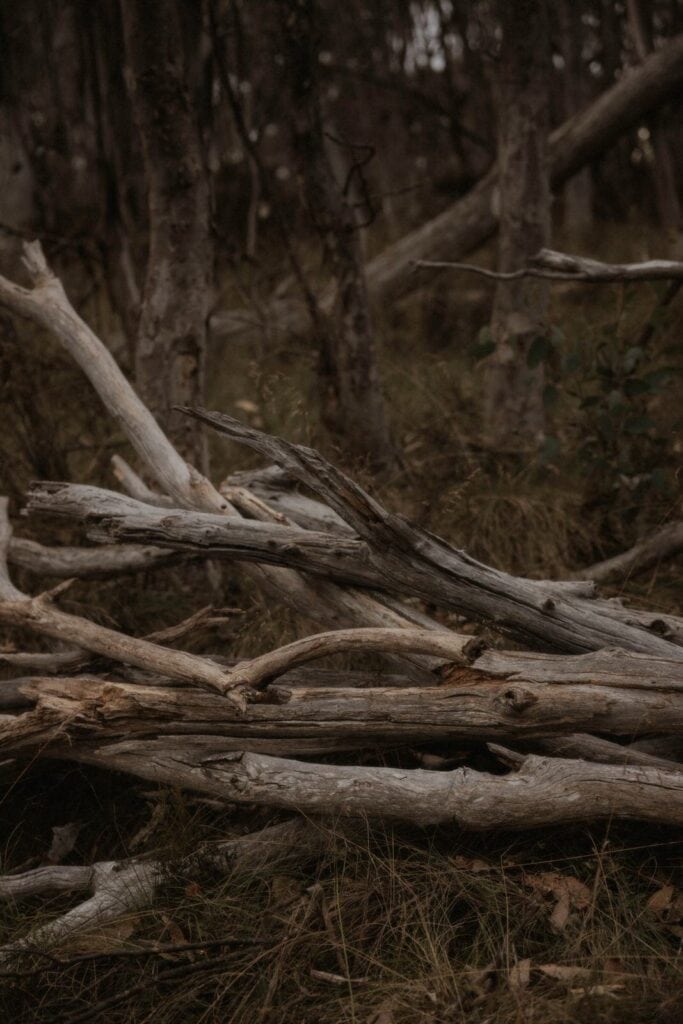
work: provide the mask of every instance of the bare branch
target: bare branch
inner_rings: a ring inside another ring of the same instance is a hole
[[[531,277],[562,281],[571,281],[597,284],[630,281],[669,280],[683,280],[683,261],[653,260],[628,264],[609,264],[588,258],[578,257],[547,249],[543,249],[530,259],[527,266],[510,272],[501,272],[467,263],[423,260],[413,262],[414,268],[437,269],[448,269],[474,273],[487,278],[499,281],[511,281]]]

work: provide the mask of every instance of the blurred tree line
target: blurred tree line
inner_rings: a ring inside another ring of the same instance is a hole
[[[226,335],[241,329],[306,332],[318,354],[321,415],[348,450],[384,467],[400,459],[382,392],[373,319],[375,305],[406,288],[417,231],[426,257],[444,216],[471,235],[451,248],[456,260],[500,227],[499,269],[514,269],[552,238],[557,224],[580,246],[595,223],[636,218],[659,223],[674,255],[682,226],[678,190],[683,149],[676,90],[683,83],[682,10],[679,0],[371,0],[339,4],[318,0],[26,0],[0,8],[2,63],[0,67],[0,219],[4,241],[3,268],[14,265],[17,239],[38,234],[59,266],[82,265],[106,291],[126,342],[120,353],[141,392],[187,457],[205,467],[207,458],[196,426],[171,410],[175,404],[202,404],[208,329]],[[537,282],[497,287],[491,318],[483,410],[488,444],[523,451],[543,443],[546,383],[536,341],[546,330],[547,288]],[[552,141],[558,129],[645,67],[654,72],[612,119],[554,180]],[[486,224],[473,205],[498,159],[498,173]],[[225,309],[224,280],[243,295],[242,310]]]

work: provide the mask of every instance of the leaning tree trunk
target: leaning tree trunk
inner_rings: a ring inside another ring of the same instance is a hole
[[[497,70],[499,161],[499,205],[500,209],[499,270],[507,272],[524,265],[527,259],[550,242],[550,199],[548,145],[548,97],[550,56],[548,44],[548,18],[545,0],[523,0],[515,5],[499,2],[499,16],[503,31],[503,42]],[[489,442],[497,448],[530,448],[544,431],[542,364],[529,366],[529,353],[534,339],[543,331],[547,305],[547,285],[544,281],[526,279],[512,282],[502,281],[497,286],[491,325],[496,348],[487,365],[485,402],[486,430]]]
[[[204,164],[197,119],[188,88],[183,57],[184,43],[177,4],[171,0],[121,0],[129,87],[136,124],[140,133],[148,188],[149,230],[149,253],[136,352],[136,384],[145,401],[164,426],[182,455],[203,471],[206,467],[207,451],[198,426],[171,410],[175,406],[203,399],[206,346],[206,331],[212,269],[212,251],[209,226],[209,186]]]
[[[328,316],[318,308],[315,327],[319,335],[323,414],[328,426],[341,435],[349,452],[368,458],[376,465],[387,465],[395,462],[395,453],[391,442],[381,388],[356,218],[341,183],[337,181],[326,143],[317,74],[318,56],[315,3],[292,2],[284,5],[283,32],[293,70],[291,78],[295,114],[294,130],[306,203],[314,226],[320,235],[325,261],[334,283],[334,299]]]

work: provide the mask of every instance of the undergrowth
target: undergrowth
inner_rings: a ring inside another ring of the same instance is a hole
[[[150,1022],[436,1024],[674,1023],[683,1015],[679,956],[683,910],[675,876],[677,845],[669,830],[622,824],[520,835],[468,836],[452,828],[420,831],[340,822],[330,827],[325,854],[281,875],[192,879],[172,876],[155,906],[59,952],[68,964],[28,956],[15,975],[0,981],[0,1020],[24,1022]],[[378,320],[384,382],[395,436],[404,455],[401,469],[380,479],[362,465],[351,466],[317,420],[315,357],[309,343],[275,336],[214,342],[207,403],[293,440],[316,444],[392,507],[492,565],[529,576],[558,577],[620,550],[680,512],[680,353],[675,351],[681,299],[662,310],[663,286],[553,290],[554,340],[542,353],[549,385],[550,444],[517,459],[489,451],[481,437],[481,329],[488,319],[490,288],[473,279],[442,278],[420,296],[383,311]],[[190,795],[148,787],[114,774],[43,761],[3,769],[0,814],[2,871],[25,869],[44,862],[53,826],[79,822],[79,841],[67,860],[76,864],[141,854],[174,859],[204,842],[255,828],[271,820],[266,813],[219,806]],[[0,438],[0,472],[15,515],[31,477],[63,478],[115,486],[107,464],[113,451],[131,454],[78,372],[49,339],[26,326],[2,322],[4,365],[0,394],[10,428]],[[210,602],[237,609],[204,649],[231,656],[254,655],[302,634],[301,623],[258,593],[231,564],[224,564],[218,593],[181,569],[160,570],[112,581],[77,584],[61,598],[61,606],[139,636],[178,621]],[[681,613],[680,573],[660,566],[614,591],[649,607]],[[71,907],[73,897],[0,904],[0,943]],[[212,437],[213,478],[258,463],[252,452]],[[56,543],[84,540],[68,526],[26,521],[20,533]],[[118,329],[100,298],[83,295],[82,312],[105,338]],[[603,257],[633,258],[630,229],[599,248]],[[558,921],[558,878],[570,878],[581,896]],[[160,954],[158,946],[203,942],[206,948]],[[637,356],[631,351],[654,315],[654,332]],[[40,646],[36,639],[14,633],[4,642]],[[33,592],[38,582],[15,572],[16,583]]]

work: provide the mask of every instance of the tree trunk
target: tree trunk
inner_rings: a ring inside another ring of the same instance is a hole
[[[325,135],[318,83],[318,52],[315,2],[287,4],[282,26],[291,63],[295,140],[305,201],[313,224],[320,236],[325,262],[334,283],[334,296],[328,316],[318,308],[315,327],[319,334],[323,418],[333,431],[340,434],[350,452],[370,459],[373,464],[381,466],[391,465],[397,460],[389,433],[376,356],[374,334],[370,314],[357,219],[340,182],[336,178]]]
[[[548,18],[545,0],[525,0],[517,4],[499,3],[499,14],[504,35],[497,71],[499,154],[499,270],[507,272],[524,265],[529,257],[548,244],[550,233],[550,199],[548,146],[548,99],[550,56],[548,42]],[[543,387],[544,379],[542,362],[530,367],[529,356],[533,341],[545,331],[548,287],[544,281],[526,279],[512,282],[502,281],[497,285],[491,326],[496,348],[486,369],[486,432],[489,442],[497,448],[532,448],[544,433]]]
[[[652,154],[650,165],[653,181],[658,216],[661,227],[677,249],[683,224],[681,220],[681,211],[676,184],[676,172],[669,142],[656,112],[650,123]],[[629,28],[639,62],[646,61],[653,48],[651,13],[647,7],[643,8],[639,0],[627,0],[627,5]]]
[[[563,92],[562,101],[564,118],[568,119],[583,108],[587,99],[582,56],[582,7],[573,0],[562,0],[558,8],[558,18],[561,36],[561,48],[565,66],[562,77]],[[564,206],[564,228],[573,241],[582,241],[592,223],[593,180],[590,166],[585,166],[567,181],[563,190]]]
[[[209,191],[196,114],[188,89],[183,55],[184,43],[177,4],[169,0],[122,0],[128,84],[136,123],[140,133],[148,189],[149,251],[136,353],[136,383],[144,399],[170,435],[182,456],[205,472],[208,452],[200,430],[171,409],[174,405],[203,400],[206,347],[206,331],[212,271],[212,250],[209,227]]]

